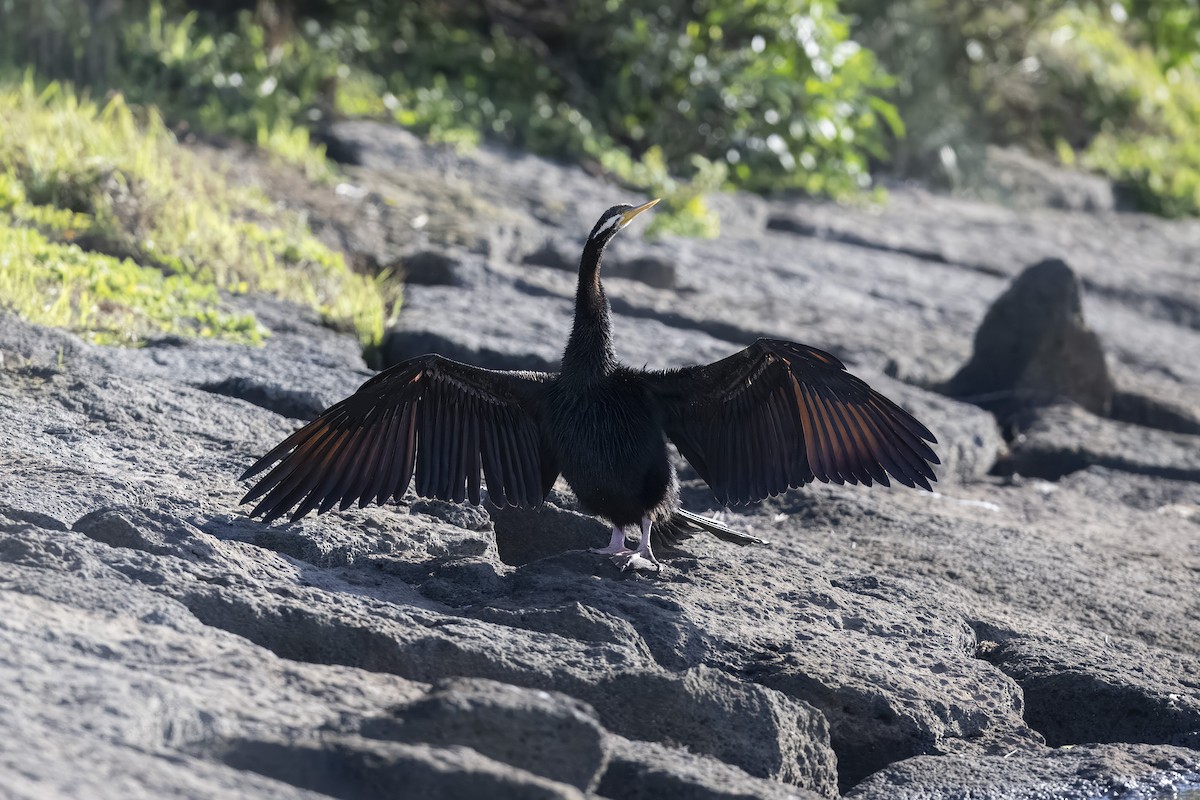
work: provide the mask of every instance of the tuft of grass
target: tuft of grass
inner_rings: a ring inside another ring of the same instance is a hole
[[[221,311],[221,293],[264,292],[311,307],[332,324],[355,331],[365,347],[375,346],[382,337],[386,312],[395,292],[385,277],[368,277],[351,272],[341,255],[321,245],[295,216],[281,212],[255,192],[230,187],[225,178],[178,144],[154,109],[133,109],[117,94],[102,105],[54,82],[40,89],[29,74],[19,84],[0,84],[0,226],[0,251],[6,258],[0,299],[36,321],[65,325],[103,340],[135,340],[151,331],[220,336],[250,341],[261,335],[256,322]],[[132,324],[132,338],[116,335],[114,325],[120,319]],[[52,302],[36,302],[36,293],[54,298]]]
[[[230,314],[221,309],[219,294],[214,286],[199,283],[184,276],[168,276],[154,268],[139,266],[134,261],[86,251],[75,245],[54,242],[36,229],[14,226],[10,215],[0,214],[0,304],[37,323],[74,330],[95,343],[133,345],[149,337],[169,333],[221,338],[251,344],[260,344],[266,332],[250,314]]]

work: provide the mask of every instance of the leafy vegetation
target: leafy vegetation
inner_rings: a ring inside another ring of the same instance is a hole
[[[968,172],[981,163],[988,144],[1013,144],[1105,173],[1129,188],[1141,207],[1168,215],[1198,213],[1197,76],[1200,64],[1200,7],[1192,0],[611,0],[575,3],[427,2],[397,4],[387,0],[262,0],[211,4],[179,0],[126,0],[119,4],[91,4],[76,0],[0,0],[0,50],[13,65],[33,64],[101,92],[119,86],[132,106],[156,106],[173,129],[243,137],[322,181],[336,174],[314,133],[331,115],[391,118],[437,141],[468,147],[487,137],[583,164],[667,201],[651,232],[711,237],[720,222],[704,202],[704,194],[725,185],[767,192],[787,188],[847,198],[870,184],[871,170],[890,160],[901,173]]]
[[[843,197],[870,185],[869,159],[883,157],[882,143],[903,129],[894,109],[877,95],[889,84],[872,54],[849,40],[849,28],[833,0],[615,0],[578,4],[393,3],[388,0],[267,2],[233,15],[193,10],[180,0],[127,0],[122,18],[107,21],[107,38],[95,24],[79,19],[79,0],[47,0],[42,9],[56,9],[68,43],[87,58],[106,40],[110,45],[108,85],[120,86],[132,103],[157,105],[171,123],[245,138],[305,168],[315,178],[329,171],[322,150],[309,139],[308,128],[331,114],[389,116],[437,141],[469,146],[486,136],[545,154],[594,164],[635,189],[666,195],[663,228],[699,235],[714,234],[717,222],[703,203],[703,193],[720,183],[764,191],[791,188]],[[46,10],[29,22],[52,26]],[[9,42],[18,53],[25,42]]]
[[[846,8],[857,16],[856,37],[875,50],[897,79],[891,98],[910,127],[908,139],[890,144],[900,172],[929,175],[947,167],[966,174],[979,167],[987,144],[1010,144],[1107,174],[1128,190],[1141,209],[1171,216],[1200,213],[1200,149],[1195,144],[1200,135],[1200,6],[1191,0],[1008,0],[991,4],[969,0],[846,0]]]
[[[29,78],[0,90],[0,236],[0,301],[34,320],[70,327],[103,342],[134,342],[157,332],[178,332],[256,342],[264,332],[250,316],[225,312],[220,293],[266,292],[312,307],[333,323],[355,330],[366,346],[377,343],[382,336],[387,288],[381,281],[352,273],[340,257],[316,241],[300,222],[276,211],[263,197],[230,187],[221,175],[207,168],[177,143],[153,110],[138,116],[118,94],[102,106],[54,83],[41,89]]]
[[[1200,215],[1200,75],[1194,62],[1168,56],[1176,65],[1165,67],[1151,45],[1133,46],[1098,10],[1075,8],[1056,14],[1029,44],[1030,56],[1037,59],[1046,81],[1057,87],[1059,95],[1075,101],[1054,111],[1060,117],[1058,150],[1068,161],[1077,158],[1085,166],[1108,175],[1130,191],[1141,208],[1167,216]]]

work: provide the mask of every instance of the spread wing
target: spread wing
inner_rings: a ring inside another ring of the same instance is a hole
[[[743,351],[713,364],[651,374],[647,380],[665,408],[667,435],[723,503],[747,503],[814,481],[889,485],[888,475],[905,485],[927,488],[937,479],[930,465],[941,463],[927,442],[936,443],[935,437],[917,419],[849,373],[836,357],[814,348],[781,340],[761,339]]]
[[[245,480],[275,465],[242,499],[242,504],[260,499],[250,516],[263,515],[268,522],[291,511],[293,521],[315,508],[320,514],[338,505],[343,511],[356,501],[361,505],[401,498],[414,476],[417,495],[450,501],[479,503],[481,470],[492,501],[498,505],[533,506],[541,503],[558,475],[552,459],[543,450],[535,413],[538,389],[553,376],[547,373],[493,371],[462,364],[432,354],[405,361],[372,377],[351,396],[334,405],[271,450],[241,476]]]

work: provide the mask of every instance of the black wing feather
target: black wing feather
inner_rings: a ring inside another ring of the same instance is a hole
[[[812,481],[890,485],[889,477],[905,485],[929,489],[936,476],[931,465],[940,463],[930,444],[937,444],[934,435],[910,414],[849,373],[836,357],[816,349],[786,341],[761,339],[743,351],[713,364],[651,374],[648,382],[666,411],[666,433],[722,502],[748,503]]]
[[[538,421],[542,388],[553,377],[547,373],[490,371],[431,355],[408,360],[379,374],[363,384],[355,394],[333,406],[272,449],[241,476],[244,480],[271,468],[245,495],[242,502],[259,501],[251,513],[270,521],[291,512],[293,520],[316,508],[318,512],[401,498],[414,478],[418,495],[459,502],[480,500],[481,471],[491,494],[500,505],[535,505],[541,502],[558,472],[543,456]]]

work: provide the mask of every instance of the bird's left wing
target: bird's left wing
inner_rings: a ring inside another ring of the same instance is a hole
[[[745,350],[712,364],[650,374],[646,379],[665,410],[667,435],[723,503],[750,503],[812,481],[889,485],[888,475],[906,485],[927,488],[936,478],[930,465],[940,462],[927,442],[936,443],[935,437],[917,419],[849,373],[836,357],[814,348],[782,340],[760,339]]]
[[[411,359],[381,372],[271,450],[241,476],[245,480],[275,465],[242,499],[242,504],[261,499],[250,515],[263,515],[268,522],[291,511],[293,521],[315,508],[320,514],[339,504],[340,508],[401,498],[414,476],[416,494],[456,502],[479,503],[481,469],[492,501],[499,505],[533,506],[542,502],[557,475],[557,469],[543,448],[536,418],[538,390],[553,376],[548,373],[492,371],[455,362],[432,354]]]

